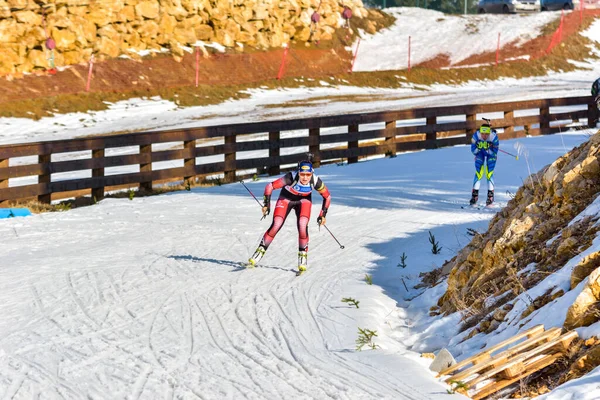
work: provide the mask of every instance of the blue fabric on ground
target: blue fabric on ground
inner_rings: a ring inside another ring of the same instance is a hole
[[[30,216],[31,214],[30,210],[26,208],[0,208],[0,219],[6,218],[19,217]]]

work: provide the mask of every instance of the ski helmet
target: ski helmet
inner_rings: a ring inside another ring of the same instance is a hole
[[[305,161],[301,161],[298,165],[298,171],[299,173],[306,172],[313,173],[314,171],[312,163],[310,161],[304,160]]]

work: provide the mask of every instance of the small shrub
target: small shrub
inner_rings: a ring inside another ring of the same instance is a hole
[[[366,345],[374,350],[378,347],[380,347],[373,342],[373,337],[377,337],[377,332],[365,328],[365,329],[359,327],[358,330],[359,336],[356,341],[357,346],[356,349],[358,351],[362,351],[362,348]]]
[[[358,310],[359,306],[359,301],[352,298],[343,298],[341,301],[355,306]]]
[[[71,209],[71,203],[58,203],[55,208],[60,211],[67,211]]]
[[[442,248],[436,240],[434,235],[429,230],[429,242],[431,243],[432,247],[432,253],[434,254],[438,254],[440,253]]]
[[[258,181],[259,179],[259,178],[257,174],[254,174],[252,178],[252,181]]]
[[[406,268],[407,266],[406,262],[407,256],[404,251],[401,257],[400,262],[397,266],[402,268]]]
[[[461,393],[465,394],[468,388],[468,387],[464,382],[460,381],[450,380],[449,383],[451,387],[452,388],[446,390],[450,394]]]
[[[185,187],[184,187],[186,191],[191,191],[191,184],[189,180],[186,180],[185,183]]]
[[[129,200],[133,200],[133,199],[135,196],[135,191],[133,189],[129,189],[128,194],[128,196]]]
[[[372,276],[367,274],[365,274],[365,282],[370,285],[372,285]]]

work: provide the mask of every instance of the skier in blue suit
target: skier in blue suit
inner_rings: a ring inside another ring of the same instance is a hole
[[[472,196],[470,202],[471,206],[477,203],[481,180],[485,175],[488,185],[488,191],[486,205],[491,205],[494,201],[494,186],[493,175],[496,163],[497,155],[499,147],[499,141],[496,130],[492,129],[488,119],[474,134],[471,141],[471,151],[475,157],[475,174],[473,183]]]

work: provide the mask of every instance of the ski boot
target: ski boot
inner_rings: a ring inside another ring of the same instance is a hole
[[[494,191],[492,190],[488,190],[486,202],[486,206],[490,206],[494,201]]]
[[[301,274],[307,270],[307,251],[305,250],[300,250],[298,253],[298,270],[297,275]]]
[[[261,260],[264,255],[266,251],[266,249],[261,245],[259,245],[252,257],[248,260],[247,267],[255,267],[257,263]]]
[[[478,189],[473,189],[472,192],[472,196],[469,202],[470,205],[472,206],[476,205],[476,204],[478,200]]]

